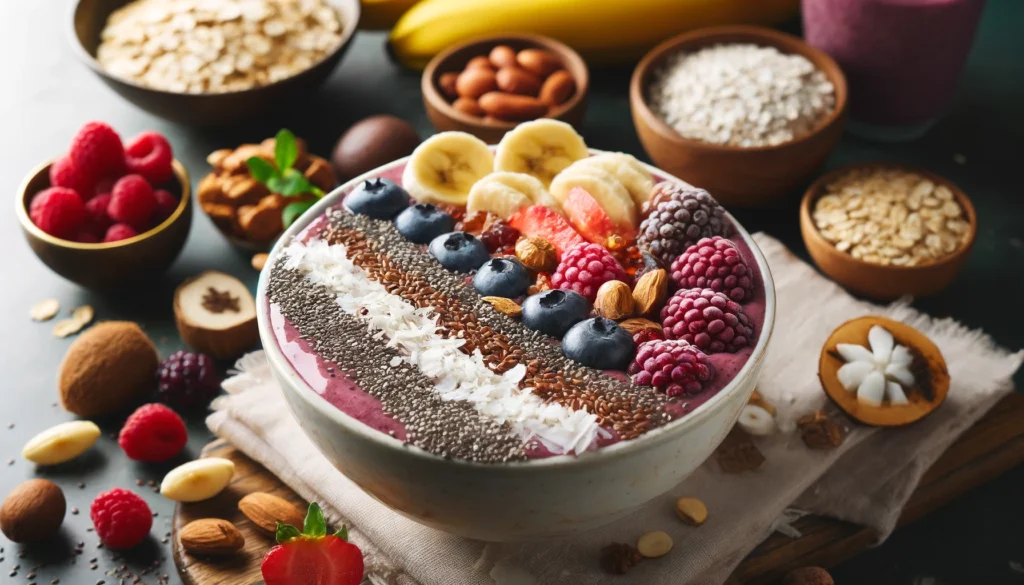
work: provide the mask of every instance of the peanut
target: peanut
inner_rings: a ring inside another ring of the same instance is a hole
[[[529,71],[542,78],[545,78],[558,69],[562,67],[561,60],[555,55],[549,51],[541,49],[526,49],[521,51],[517,55],[517,61],[521,67]]]
[[[500,69],[496,75],[496,81],[497,85],[500,90],[508,93],[535,96],[539,93],[541,86],[540,80],[533,74],[517,66],[508,66]]]
[[[483,117],[485,113],[476,100],[472,98],[464,97],[460,97],[452,104],[454,109],[472,116]]]
[[[484,94],[493,91],[497,88],[496,76],[494,72],[488,69],[476,68],[468,69],[459,75],[456,84],[456,88],[460,97],[478,98]]]
[[[438,79],[438,86],[444,96],[450,99],[458,98],[458,93],[456,87],[456,82],[459,76],[459,72],[447,72],[440,75]]]
[[[494,47],[489,54],[489,61],[494,67],[499,69],[510,66],[514,66],[516,63],[516,53],[512,48],[505,45],[499,45]]]
[[[552,107],[560,105],[564,103],[572,96],[575,91],[575,81],[570,73],[565,70],[559,70],[549,76],[544,82],[540,90],[539,97],[540,101]]]
[[[491,91],[479,97],[479,105],[486,113],[502,120],[513,121],[524,121],[538,118],[547,113],[548,107],[537,99],[532,97]]]

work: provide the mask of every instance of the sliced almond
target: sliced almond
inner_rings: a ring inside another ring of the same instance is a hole
[[[667,272],[663,269],[656,269],[645,274],[638,280],[632,293],[635,303],[635,310],[638,315],[650,315],[661,309],[667,297],[668,289]]]
[[[83,305],[73,310],[71,318],[80,322],[84,327],[93,321],[95,313],[92,307],[88,305]]]
[[[79,332],[84,328],[85,324],[78,320],[73,318],[60,320],[55,324],[52,331],[54,336],[60,338],[65,338]]]
[[[490,304],[497,310],[502,313],[513,318],[519,317],[522,313],[522,307],[514,301],[508,298],[492,296],[482,297],[481,300]]]
[[[255,302],[246,285],[232,276],[219,272],[207,271],[179,286],[175,293],[174,310],[178,330],[183,340],[195,349],[219,359],[236,357],[259,342],[259,333],[257,328]]]
[[[31,318],[36,321],[47,321],[53,318],[59,311],[60,307],[59,302],[55,299],[47,299],[37,303],[31,308],[30,313]]]
[[[55,465],[69,461],[79,456],[92,446],[100,435],[101,431],[97,425],[89,421],[77,420],[56,425],[38,434],[28,441],[23,448],[22,455],[25,459],[40,465]]]
[[[294,526],[301,527],[304,521],[304,515],[298,507],[280,497],[264,492],[256,492],[247,495],[238,502],[238,509],[262,532],[268,536],[273,536],[277,529],[277,522]]]
[[[203,556],[220,556],[232,554],[242,549],[245,543],[244,535],[229,521],[217,518],[208,518],[193,521],[183,527],[179,533],[179,539],[182,546],[189,554]]]

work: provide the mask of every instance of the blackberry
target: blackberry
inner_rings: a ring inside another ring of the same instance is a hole
[[[663,181],[657,185],[647,206],[651,211],[641,223],[637,241],[639,246],[658,257],[665,265],[669,265],[678,256],[701,239],[716,236],[728,237],[732,231],[732,227],[725,214],[725,210],[705,190]]]
[[[157,392],[160,401],[181,409],[190,409],[202,407],[208,404],[220,391],[220,378],[213,359],[205,354],[183,351],[177,351],[161,362],[157,372],[158,387]]]

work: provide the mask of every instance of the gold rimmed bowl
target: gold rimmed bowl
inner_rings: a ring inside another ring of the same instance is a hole
[[[16,213],[26,240],[37,257],[53,271],[64,278],[92,290],[109,291],[153,279],[163,273],[178,256],[186,241],[191,225],[192,209],[190,183],[187,171],[177,159],[173,163],[173,178],[162,187],[178,197],[178,206],[168,218],[152,229],[128,239],[106,243],[81,243],[59,238],[46,233],[33,223],[29,215],[29,205],[36,194],[50,186],[49,170],[54,161],[48,161],[31,171],[20,186],[16,204]]]

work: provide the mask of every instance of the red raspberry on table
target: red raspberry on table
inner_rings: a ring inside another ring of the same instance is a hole
[[[682,395],[694,395],[700,393],[708,382],[714,378],[716,371],[708,356],[694,346],[682,340],[656,340],[642,344],[628,370],[634,383],[640,385],[651,386],[666,393],[670,397]]]
[[[58,158],[50,167],[49,172],[50,186],[66,187],[75,191],[83,200],[92,196],[96,181],[95,176],[86,169],[79,168],[72,162],[69,156]]]
[[[81,198],[74,190],[66,187],[51,187],[36,194],[31,201],[29,211],[30,217],[34,224],[46,233],[59,238],[67,238],[74,234],[82,226],[86,219],[86,210]]]
[[[144,500],[132,492],[117,487],[96,497],[90,506],[90,514],[96,533],[104,544],[111,548],[120,549],[131,548],[141,543],[149,533],[152,526],[152,513]]]
[[[187,443],[188,435],[184,422],[179,415],[165,405],[154,403],[141,406],[127,419],[119,434],[118,443],[127,456],[135,461],[154,462],[165,462],[180,453]]]
[[[178,200],[174,195],[163,189],[154,191],[154,197],[156,201],[154,216],[154,223],[160,223],[172,215],[178,205]]]
[[[127,224],[140,231],[146,229],[156,207],[156,200],[151,186],[142,175],[133,174],[123,177],[116,182],[112,190],[110,203],[107,210],[109,216],[113,221]]]
[[[125,164],[125,155],[121,140],[118,134],[107,124],[93,121],[85,124],[72,139],[69,157],[76,167],[83,169],[97,177],[116,175],[124,170]]]
[[[89,227],[97,233],[104,234],[112,223],[107,211],[111,197],[109,193],[95,196],[84,204],[87,216],[87,223]]]
[[[142,175],[154,186],[160,185],[170,180],[173,174],[172,164],[173,158],[172,148],[164,136],[154,131],[148,131],[140,134],[130,140],[124,148],[125,162],[128,172]]]
[[[598,288],[606,282],[613,280],[626,281],[628,277],[621,266],[607,249],[596,243],[582,243],[569,248],[564,254],[550,281],[555,288],[566,290],[572,290],[582,295],[592,302],[595,300]]]
[[[739,304],[729,299],[725,294],[708,289],[689,289],[676,292],[668,301],[661,313],[663,329],[666,339],[681,339],[708,353],[734,352],[746,347],[752,339],[753,327]]]
[[[113,242],[128,239],[136,236],[138,233],[135,229],[128,225],[119,223],[111,226],[106,231],[102,242]]]
[[[750,269],[741,256],[738,247],[730,240],[717,236],[710,238],[704,238],[689,248],[672,262],[669,276],[678,289],[706,288],[723,293],[732,300],[740,303],[750,298],[753,292],[753,286]]]

